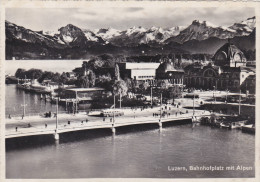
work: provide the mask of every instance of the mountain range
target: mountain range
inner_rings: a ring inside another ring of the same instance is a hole
[[[6,44],[6,59],[84,59],[91,55],[104,54],[104,53],[115,54],[137,55],[142,54],[148,55],[168,53],[188,53],[192,54],[199,53],[212,54],[221,46],[229,40],[243,50],[255,50],[255,27],[256,19],[253,17],[243,21],[237,22],[227,27],[214,25],[210,22],[195,20],[188,26],[179,26],[168,28],[154,27],[148,28],[140,27],[133,27],[126,30],[118,30],[111,27],[92,30],[80,28],[71,24],[65,26],[60,28],[56,32],[48,31],[34,31],[5,20]]]

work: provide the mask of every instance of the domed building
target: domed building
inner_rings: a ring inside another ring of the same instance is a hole
[[[184,83],[187,87],[191,87],[201,89],[207,89],[214,90],[212,89],[221,90],[230,90],[237,91],[241,89],[247,77],[251,75],[255,75],[255,70],[252,68],[246,66],[246,59],[242,51],[238,49],[234,44],[227,43],[218,49],[213,57],[214,64],[210,64],[206,66],[201,65],[203,64],[198,63],[190,65],[185,68],[185,76]]]
[[[179,69],[175,68],[171,59],[160,64],[158,68],[156,70],[156,78],[157,82],[161,80],[168,80],[169,83],[174,85],[178,84],[179,85],[183,85],[184,75],[184,71],[183,69]]]
[[[213,62],[214,60],[215,65],[220,66],[238,67],[242,66],[246,66],[246,59],[243,52],[240,50],[234,45],[230,43],[227,43],[224,45],[219,49],[217,51],[213,57]]]

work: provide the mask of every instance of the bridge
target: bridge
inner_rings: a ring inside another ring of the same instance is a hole
[[[161,130],[163,123],[170,122],[184,122],[193,118],[197,117],[210,116],[210,113],[206,111],[196,110],[194,117],[192,111],[186,113],[182,113],[178,110],[177,114],[172,111],[163,117],[160,117],[160,113],[155,115],[158,111],[158,107],[154,109],[140,110],[124,110],[125,114],[124,116],[114,117],[93,117],[89,116],[85,113],[80,113],[75,115],[69,114],[61,114],[56,118],[41,118],[37,116],[25,118],[20,118],[6,119],[6,128],[5,137],[6,139],[20,137],[39,135],[48,135],[53,134],[56,140],[59,138],[59,134],[69,132],[79,131],[86,130],[106,128],[111,129],[114,134],[116,132],[116,128],[121,127],[134,125],[149,124],[158,124],[158,126]]]

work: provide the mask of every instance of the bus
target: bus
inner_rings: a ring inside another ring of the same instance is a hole
[[[102,110],[101,112],[101,116],[106,117],[113,117],[113,115],[117,116],[121,116],[125,114],[124,113],[122,110],[110,109],[105,109],[107,110]]]

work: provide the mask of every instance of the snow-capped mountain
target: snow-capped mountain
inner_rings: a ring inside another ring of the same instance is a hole
[[[50,36],[54,36],[60,33],[59,32],[58,30],[56,31],[44,31],[43,34],[46,35]]]
[[[85,46],[93,43],[94,42],[99,44],[103,44],[105,42],[102,38],[97,36],[92,32],[88,30],[82,30],[79,28],[71,24],[68,24],[67,26],[59,28],[58,32],[52,31],[47,31],[45,32],[41,31],[39,32],[30,30],[25,28],[6,21],[5,23],[6,25],[6,38],[9,40],[14,40],[12,39],[19,40],[24,42],[33,43],[37,43],[46,45],[50,47],[59,48],[78,46],[84,47]]]
[[[225,27],[221,26],[217,26],[209,22],[204,21],[194,20],[190,26],[180,32],[179,35],[178,35],[167,40],[167,42],[173,41],[181,43],[191,40],[195,39],[196,40],[203,40],[207,39],[211,37],[217,37],[223,39],[231,38],[235,36],[236,35],[236,31],[232,29]]]
[[[59,29],[60,33],[61,34],[57,35],[62,41],[68,45],[73,46],[82,46],[86,45],[91,42],[104,43],[104,40],[101,38],[95,35],[92,31],[84,29],[83,30],[71,24],[68,24],[68,25]]]
[[[35,43],[44,44],[51,47],[61,48],[64,46],[59,42],[58,42],[56,38],[52,36],[46,35],[45,36],[41,30],[40,32],[29,30],[31,29],[27,29],[21,26],[17,26],[17,25],[7,21],[5,22],[6,30],[6,39],[11,41],[12,40],[14,39],[19,40],[23,42],[31,43]]]
[[[183,30],[176,36],[172,36],[172,37],[166,40],[166,43],[172,42],[172,41],[180,43],[183,43],[190,40],[203,40],[207,39],[211,37],[216,37],[222,39],[232,38],[236,36],[246,36],[250,34],[253,30],[255,27],[255,17],[251,17],[253,18],[249,18],[245,21],[240,22],[242,23],[236,23],[231,26],[227,27],[222,26],[218,26],[206,21],[204,21],[194,20],[190,26]]]
[[[43,56],[42,52],[50,58],[60,58],[60,55],[66,56],[70,59],[73,57],[80,57],[80,53],[85,56],[92,51],[93,54],[104,53],[139,53],[141,49],[145,49],[145,52],[156,53],[156,51],[161,52],[162,50],[184,52],[198,52],[198,49],[204,50],[207,52],[214,50],[218,45],[228,40],[225,39],[234,39],[237,44],[241,39],[241,48],[243,43],[245,43],[249,49],[254,49],[255,46],[253,33],[255,32],[255,26],[256,22],[255,17],[253,17],[227,27],[215,25],[209,22],[205,21],[194,20],[189,26],[179,26],[167,28],[157,27],[146,28],[139,26],[135,26],[125,30],[119,30],[112,28],[92,30],[80,28],[71,24],[65,26],[60,28],[56,31],[34,31],[7,21],[5,23],[7,57],[11,58],[15,55],[23,55],[22,57],[26,58],[32,55],[37,58]],[[213,43],[212,40],[217,41],[219,44]],[[199,48],[195,50],[194,46]]]
[[[235,30],[238,34],[242,36],[247,35],[248,35],[252,32],[255,27],[256,20],[255,17],[251,17],[253,18],[248,18],[247,20],[243,21],[240,23],[235,23],[231,26],[228,28]]]
[[[93,32],[98,36],[102,38],[102,39],[107,41],[116,36],[117,36],[121,35],[121,31],[116,29],[114,29],[110,27],[106,29],[103,29],[105,28],[94,30]]]
[[[104,36],[103,34],[102,38],[107,41],[119,46],[125,45],[126,46],[136,45],[154,43],[163,43],[164,41],[172,36],[175,36],[179,34],[179,32],[185,27],[175,27],[164,29],[160,27],[154,27],[154,26],[148,29],[141,27],[142,26],[137,27],[133,27],[128,29],[124,31],[113,31],[113,36]],[[112,34],[107,34],[110,35]]]

